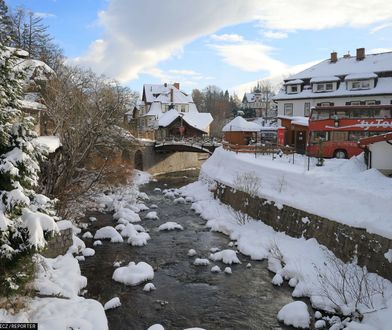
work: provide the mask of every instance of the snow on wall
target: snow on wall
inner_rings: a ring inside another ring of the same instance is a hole
[[[242,173],[251,173],[262,181],[258,195],[279,204],[283,204],[348,225],[365,229],[369,232],[378,234],[387,238],[392,238],[392,192],[391,187],[392,179],[384,176],[376,170],[366,170],[362,156],[354,157],[349,160],[340,160],[336,159],[326,160],[323,167],[312,167],[310,171],[306,170],[307,158],[296,154],[296,164],[289,164],[289,157],[283,157],[272,160],[270,156],[259,156],[255,159],[253,154],[238,154],[218,148],[214,153],[203,165],[201,171],[203,175],[233,187],[237,176]]]

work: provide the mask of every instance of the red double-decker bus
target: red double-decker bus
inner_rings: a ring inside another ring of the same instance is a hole
[[[330,106],[316,107],[312,109],[309,121],[307,149],[307,155],[316,157],[337,158],[351,158],[352,156],[360,154],[363,150],[358,147],[358,141],[362,138],[392,132],[392,105],[379,105],[357,106],[352,105],[348,106]]]

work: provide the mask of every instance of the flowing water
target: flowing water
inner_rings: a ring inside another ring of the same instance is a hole
[[[252,329],[256,330],[269,329],[291,329],[278,323],[276,316],[281,307],[292,301],[290,288],[286,287],[277,288],[271,285],[272,274],[267,270],[266,262],[251,261],[248,257],[238,254],[242,264],[232,266],[232,275],[211,273],[210,269],[215,263],[224,269],[225,265],[220,262],[212,263],[208,266],[193,266],[193,258],[187,256],[188,249],[194,248],[202,258],[208,257],[210,248],[216,247],[222,249],[228,248],[229,238],[222,234],[210,232],[205,226],[205,221],[192,211],[189,204],[173,204],[172,200],[167,199],[159,192],[154,191],[155,187],[166,188],[179,187],[196,180],[196,173],[182,172],[159,177],[157,182],[152,182],[140,188],[149,195],[150,200],[146,205],[157,204],[159,220],[143,220],[141,224],[150,231],[151,239],[145,247],[133,247],[126,243],[111,243],[103,240],[103,245],[94,247],[96,254],[81,263],[82,274],[88,278],[88,283],[86,297],[96,299],[103,303],[116,296],[120,298],[122,307],[106,311],[110,329],[127,329],[144,330],[156,323],[162,324],[166,330],[184,329],[194,327],[200,327],[208,330],[221,329],[225,330],[234,329],[238,330]],[[157,289],[151,292],[143,292],[143,285],[132,287],[113,281],[113,261],[123,261],[123,266],[132,261],[145,261],[153,267],[155,272],[153,282]],[[107,225],[116,226],[111,214],[92,213],[87,216],[95,216],[98,220],[87,229],[93,233],[99,228]],[[184,231],[158,232],[157,227],[166,221],[176,221],[184,227]],[[92,247],[92,240],[86,240],[87,246]],[[245,268],[250,261],[252,268]]]

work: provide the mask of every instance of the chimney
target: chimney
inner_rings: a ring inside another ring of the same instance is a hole
[[[330,62],[332,63],[336,63],[337,61],[337,52],[333,52],[331,53]]]
[[[173,86],[179,90],[180,88],[180,84],[175,82],[174,84],[173,82]]]
[[[356,60],[361,61],[359,60],[363,60],[365,57],[365,48],[357,48],[356,53]]]
[[[172,104],[173,102],[173,88],[171,88],[170,91],[170,100]]]

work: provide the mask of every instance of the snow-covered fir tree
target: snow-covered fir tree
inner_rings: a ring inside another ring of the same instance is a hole
[[[0,267],[4,268],[9,263],[18,259],[18,257],[24,255],[34,249],[40,249],[46,245],[45,234],[59,231],[53,218],[52,203],[50,199],[40,194],[36,194],[34,190],[38,184],[39,162],[44,156],[43,151],[37,148],[32,141],[36,136],[33,130],[33,118],[23,113],[18,106],[23,94],[23,71],[19,71],[17,64],[18,59],[15,55],[15,50],[7,48],[0,44]]]

